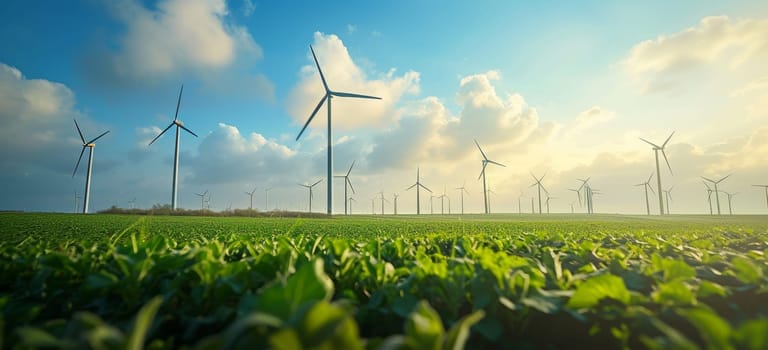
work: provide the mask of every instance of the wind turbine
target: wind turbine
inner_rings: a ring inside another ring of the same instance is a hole
[[[253,208],[253,197],[255,192],[257,188],[255,186],[251,192],[247,192],[246,190],[245,194],[247,194],[250,198],[250,203],[249,210],[252,210]]]
[[[296,138],[297,142],[301,136],[313,119],[323,104],[327,99],[327,214],[332,215],[333,198],[332,185],[333,154],[332,149],[332,130],[331,103],[333,97],[344,97],[370,99],[380,99],[382,98],[372,96],[350,93],[333,91],[329,87],[325,79],[314,51],[310,44],[310,48],[325,90],[325,94],[315,108],[308,119],[304,126]]]
[[[576,179],[583,183],[577,190],[577,192],[583,189],[584,191],[584,201],[586,205],[588,214],[593,214],[592,195],[592,191],[591,187],[588,182],[592,177],[588,177],[585,179]],[[580,202],[581,204],[581,199]]]
[[[647,209],[647,215],[650,215],[650,208],[648,194],[648,190],[650,189],[655,195],[655,193],[650,185],[650,182],[654,174],[652,172],[649,177],[647,181],[642,183],[636,184],[633,186],[643,186],[645,194],[646,205]]]
[[[550,214],[550,207],[549,203],[551,199],[557,199],[557,197],[550,197],[549,193],[547,191],[546,196],[546,202],[547,214]]]
[[[531,185],[528,187],[538,186],[538,200],[539,214],[542,214],[541,191],[542,189],[546,190],[542,184],[541,182],[546,175],[545,173],[541,178],[537,178],[531,172],[531,176],[534,178],[535,182]]]
[[[713,211],[711,197],[713,191],[706,182],[702,181],[702,182],[705,186],[707,188],[708,196],[708,200],[710,212],[710,215],[713,215]]]
[[[655,153],[656,173],[659,202],[660,215],[664,215],[663,198],[661,178],[659,163],[659,152],[660,150],[668,166],[671,175],[672,174],[672,170],[664,150],[665,147],[675,132],[673,131],[661,146],[659,146],[642,138],[639,139],[647,143],[652,146]]]
[[[313,187],[320,183],[323,180],[321,179],[310,185],[303,184],[299,184],[299,185],[308,189],[309,189],[309,212],[312,213],[312,205],[313,191]]]
[[[397,193],[393,194],[394,206],[394,215],[397,215],[397,200],[399,196],[400,195],[396,194]]]
[[[435,196],[431,194],[430,195],[430,213],[431,215],[434,214],[433,205],[433,199],[437,197],[438,196]]]
[[[580,207],[582,206],[582,202],[580,189],[572,189],[570,188],[567,190],[575,192],[576,196],[577,194],[577,199]]]
[[[574,201],[569,204],[571,209],[571,214],[574,214],[574,204],[577,202],[575,201]]]
[[[204,205],[205,201],[205,197],[208,193],[208,190],[204,191],[206,192],[200,193],[196,193],[194,194],[200,197],[201,197],[201,210],[202,212],[205,208]]]
[[[374,197],[372,198],[371,199],[371,203],[372,215],[375,215],[375,200],[376,198]]]
[[[352,197],[348,197],[350,198],[346,201],[349,203],[349,215],[352,215],[352,202],[356,202],[356,200]]]
[[[702,180],[703,179],[710,182],[714,185],[714,188],[713,193],[714,191],[716,197],[717,211],[718,215],[721,215],[721,212],[719,198],[719,192],[717,186],[718,184],[728,178],[731,174],[728,175],[716,181],[702,176]]]
[[[384,205],[385,201],[388,202],[390,202],[386,199],[385,198],[383,194],[383,191],[381,191],[380,193],[379,191],[381,203],[381,215],[384,215]]]
[[[344,180],[344,195],[345,201],[344,199],[345,207],[345,215],[348,215],[347,202],[348,195],[347,194],[347,187],[351,188],[353,195],[355,191],[353,187],[349,178],[351,171],[355,164],[355,160],[353,162],[345,175],[337,175],[333,177],[339,178],[343,178]]]
[[[267,212],[268,210],[268,195],[269,191],[273,189],[273,187],[269,187],[264,189],[265,193],[265,204],[264,211]]]
[[[102,137],[111,131],[108,130],[101,134],[95,138],[91,140],[86,142],[85,138],[75,119],[73,119],[77,129],[79,135],[82,142],[82,147],[81,152],[75,167],[73,171],[72,177],[74,177],[81,161],[85,150],[87,147],[89,150],[88,163],[86,177],[85,189],[84,194],[84,198],[83,213],[86,214],[88,213],[90,193],[90,184],[92,171],[93,155],[94,150],[95,146],[95,141]]]
[[[728,200],[729,208],[729,215],[733,215],[732,208],[732,199],[736,194],[737,196],[738,192],[734,193],[731,193],[723,191],[727,196]]]
[[[184,130],[196,137],[198,137],[196,134],[184,126],[183,122],[178,119],[178,115],[180,106],[180,102],[183,90],[183,86],[182,84],[179,94],[174,120],[159,134],[148,144],[151,145],[167,131],[175,125],[176,129],[175,145],[173,174],[172,187],[172,203],[171,201],[172,210],[176,210],[177,208],[178,175],[179,151],[180,135],[180,129]]]
[[[767,207],[768,205],[768,185],[751,185],[754,187],[763,187],[765,191],[766,203]]]
[[[459,190],[460,194],[461,202],[461,214],[464,215],[464,204],[463,206],[464,200],[464,194],[465,192],[468,196],[469,194],[469,192],[465,189],[466,181],[465,181],[463,185],[461,187],[455,188],[455,190]]]
[[[499,166],[506,167],[506,166],[500,163],[488,159],[488,158],[482,149],[476,139],[474,141],[480,152],[483,158],[482,163],[482,169],[480,174],[478,177],[478,181],[481,177],[483,180],[483,187],[485,210],[485,214],[489,214],[490,210],[489,209],[489,205],[487,196],[486,183],[486,176],[485,172],[487,164],[491,163]]]
[[[80,198],[82,198],[80,195],[79,197],[76,191],[74,191],[74,213],[76,214],[78,210],[79,205],[78,203]]]
[[[130,209],[134,209],[134,205],[136,201],[136,200],[135,196],[133,199],[128,201],[129,205],[130,205]]]
[[[521,189],[520,194],[518,197],[518,206],[519,214],[522,214],[521,199],[524,198],[524,194],[522,190]]]
[[[441,215],[444,215],[444,200],[446,197],[446,190],[444,186],[444,190],[443,194],[437,197],[438,198],[441,200]]]
[[[670,208],[669,201],[672,199],[671,192],[674,187],[673,185],[666,190],[664,191],[666,202],[665,201],[666,207],[666,214],[669,215],[670,213]]]
[[[417,215],[420,215],[420,188],[423,188],[429,192],[432,193],[432,191],[422,184],[420,182],[420,178],[419,169],[417,166],[417,176],[416,183],[407,188],[406,190],[410,190],[412,188],[416,187],[417,210]]]
[[[206,209],[210,210],[210,205],[211,201],[212,193],[209,193],[207,199],[205,199],[205,203]]]

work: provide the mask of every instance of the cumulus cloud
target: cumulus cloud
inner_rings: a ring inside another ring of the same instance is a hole
[[[313,47],[329,88],[339,92],[347,92],[381,97],[381,100],[346,98],[335,98],[332,109],[334,128],[349,129],[365,126],[379,126],[392,121],[396,116],[396,105],[403,95],[416,95],[419,91],[419,73],[411,71],[398,75],[396,69],[392,68],[385,72],[377,74],[372,78],[355,62],[339,37],[335,35],[315,32]],[[287,100],[287,107],[296,124],[303,125],[325,93],[320,77],[311,55],[308,50],[308,64],[301,68],[299,82],[292,90]],[[325,128],[326,112],[325,105],[315,117],[311,125],[314,128]]]
[[[656,91],[673,86],[676,76],[706,64],[719,64],[731,71],[740,69],[759,58],[765,58],[768,53],[768,20],[748,19],[732,19],[726,16],[704,17],[698,25],[670,35],[662,35],[653,40],[646,40],[636,45],[631,49],[628,57],[622,62],[629,74],[644,82],[646,91]]]

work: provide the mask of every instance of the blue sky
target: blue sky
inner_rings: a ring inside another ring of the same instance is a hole
[[[605,194],[600,212],[644,213],[645,201],[635,186],[652,168],[652,154],[637,137],[661,140],[676,129],[668,153],[675,173],[661,173],[666,184],[677,186],[673,212],[708,212],[699,175],[714,177],[734,173],[728,190],[736,193],[737,213],[759,213],[767,211],[762,193],[750,183],[768,183],[768,171],[756,160],[768,152],[761,142],[766,118],[768,69],[758,62],[767,57],[768,5],[761,1],[589,2],[459,2],[413,1],[337,3],[200,0],[30,2],[10,0],[0,5],[0,64],[6,67],[0,99],[25,103],[0,103],[0,122],[8,135],[2,158],[6,194],[0,209],[70,211],[74,191],[82,193],[83,172],[70,176],[79,151],[72,117],[77,117],[88,136],[112,130],[96,147],[91,206],[93,211],[136,198],[139,206],[168,202],[173,134],[166,135],[150,148],[143,145],[171,119],[180,83],[186,84],[179,118],[201,138],[182,136],[180,206],[196,207],[195,193],[209,189],[214,195],[211,208],[244,207],[248,197],[241,193],[256,186],[276,187],[273,206],[306,210],[306,191],[295,185],[324,177],[324,112],[313,122],[311,132],[298,144],[293,139],[323,92],[307,46],[314,44],[332,89],[385,96],[382,103],[334,100],[336,173],[357,160],[355,183],[361,208],[379,191],[401,194],[400,211],[416,211],[412,194],[402,191],[413,182],[414,167],[422,165],[424,180],[458,198],[455,188],[467,181],[472,196],[466,211],[480,211],[479,157],[471,142],[474,137],[499,161],[509,166],[488,174],[499,197],[495,209],[516,212],[519,192],[532,196],[530,172],[547,173],[554,211],[568,211],[575,177],[593,176]],[[317,191],[314,203],[325,203],[325,187]]]

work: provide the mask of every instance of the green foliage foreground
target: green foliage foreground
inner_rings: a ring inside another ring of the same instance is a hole
[[[5,348],[121,349],[160,348],[233,349],[382,349],[541,348],[768,349],[768,237],[764,218],[746,225],[736,222],[717,226],[700,220],[653,221],[634,219],[520,221],[473,219],[325,219],[321,220],[197,218],[10,214],[0,216],[0,308],[2,312],[0,340]]]

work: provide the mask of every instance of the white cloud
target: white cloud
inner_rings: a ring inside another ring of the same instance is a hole
[[[403,95],[409,94],[413,95],[419,93],[419,73],[412,71],[397,76],[395,68],[383,73],[377,74],[376,78],[370,78],[353,60],[340,38],[335,35],[315,32],[313,47],[330,89],[341,92],[348,92],[381,97],[383,100],[377,100],[346,98],[335,98],[333,105],[334,128],[348,129],[366,126],[379,126],[391,121],[396,117],[395,106]],[[310,53],[308,52],[308,65],[302,67],[299,83],[293,88],[287,100],[287,108],[296,123],[303,125],[325,93],[319,74]],[[311,125],[314,128],[324,128],[326,117],[325,105],[317,114]]]
[[[644,83],[646,91],[656,91],[673,87],[677,76],[707,64],[717,64],[729,71],[744,69],[760,58],[765,58],[768,51],[768,20],[744,19],[733,20],[726,16],[704,17],[698,25],[667,36],[662,35],[654,40],[643,41],[632,48],[628,56],[623,62],[624,67],[634,77]]]
[[[352,33],[356,32],[357,28],[357,26],[352,24],[347,24],[347,32],[348,34],[352,34]]]
[[[254,4],[252,0],[243,0],[242,12],[245,17],[250,17],[254,13],[256,9],[256,5]]]

